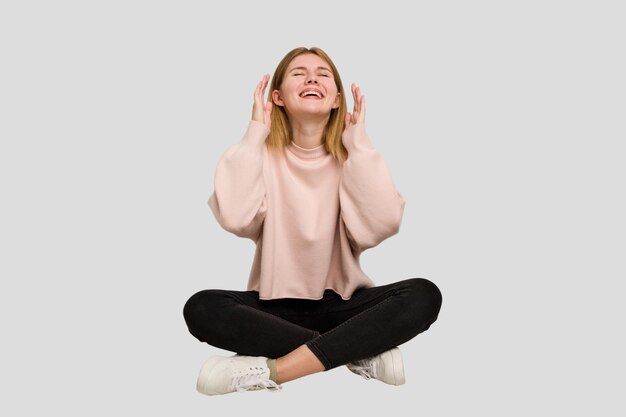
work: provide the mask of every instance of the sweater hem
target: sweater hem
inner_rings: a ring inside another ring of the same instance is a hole
[[[312,296],[307,296],[283,295],[269,296],[265,295],[261,295],[258,290],[250,290],[253,291],[259,292],[259,300],[265,300],[290,299],[316,300],[320,300],[324,298],[324,293],[318,297]],[[338,290],[331,287],[327,287],[324,292],[328,290],[331,290],[341,297],[345,302],[351,298],[354,291],[353,290],[347,298],[344,294]]]

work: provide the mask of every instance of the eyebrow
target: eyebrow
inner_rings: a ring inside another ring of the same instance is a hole
[[[295,70],[305,70],[308,68],[302,66],[296,67],[295,67],[288,71],[291,72]],[[332,72],[329,68],[321,66],[318,66],[317,69],[320,70],[324,70],[332,73]]]

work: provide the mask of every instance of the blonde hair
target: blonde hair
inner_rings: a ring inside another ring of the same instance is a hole
[[[317,47],[298,47],[287,53],[278,64],[271,81],[268,96],[268,102],[272,102],[271,92],[279,89],[284,79],[288,66],[295,57],[305,54],[315,54],[327,62],[332,72],[339,94],[339,107],[331,110],[329,120],[322,135],[322,142],[326,151],[333,155],[339,162],[346,161],[348,153],[342,142],[342,134],[344,130],[347,107],[345,94],[338,70],[328,55],[321,49]],[[287,114],[284,107],[273,105],[271,116],[271,129],[266,142],[272,150],[282,150],[291,142],[291,128]]]

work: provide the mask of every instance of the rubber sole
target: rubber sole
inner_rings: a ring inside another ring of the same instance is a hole
[[[393,348],[387,354],[391,356],[390,361],[391,362],[393,375],[390,382],[384,381],[392,385],[401,385],[405,383],[405,376],[404,371],[403,360],[401,352],[399,348]]]

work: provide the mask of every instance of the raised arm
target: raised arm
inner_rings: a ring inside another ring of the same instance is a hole
[[[270,78],[266,74],[255,89],[252,118],[244,135],[240,142],[228,148],[218,162],[214,182],[214,190],[208,201],[209,206],[218,222],[224,229],[241,237],[246,237],[256,241],[260,233],[267,209],[266,198],[266,190],[263,177],[263,148],[265,144],[265,140],[270,130],[271,103],[263,104],[264,91]]]
[[[342,137],[343,143],[349,153],[348,159],[344,162],[339,192],[341,209],[341,216],[346,228],[348,237],[354,251],[360,253],[367,249],[375,246],[399,231],[405,205],[405,199],[395,186],[387,164],[381,153],[372,146],[366,133],[364,124],[365,106],[364,98],[361,94],[359,88],[352,84],[352,90],[355,100],[355,106],[352,114],[348,113],[346,117],[346,128]]]

